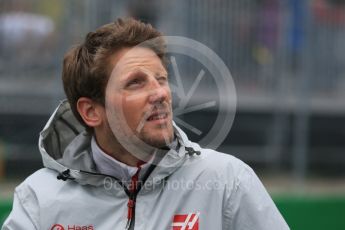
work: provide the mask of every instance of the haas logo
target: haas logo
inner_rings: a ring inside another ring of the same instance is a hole
[[[54,224],[50,230],[94,230],[94,229],[93,225],[82,225],[84,226],[76,225],[67,225],[67,227],[65,227],[59,224]]]
[[[173,230],[199,230],[199,218],[200,212],[196,212],[198,213],[192,213],[181,215],[175,215],[173,219],[173,223],[172,224]]]
[[[65,230],[63,226],[59,224],[56,224],[52,226],[51,230]]]

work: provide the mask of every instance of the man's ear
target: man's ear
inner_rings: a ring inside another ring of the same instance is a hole
[[[93,128],[101,125],[103,120],[103,109],[104,109],[100,104],[95,102],[91,99],[86,97],[82,97],[78,99],[77,104],[77,109],[80,115],[84,121],[88,126],[93,127]]]

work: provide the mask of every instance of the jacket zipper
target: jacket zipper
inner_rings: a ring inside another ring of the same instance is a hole
[[[94,175],[99,175],[108,177],[112,178],[120,184],[123,188],[129,199],[127,204],[128,210],[128,215],[127,219],[126,230],[134,230],[135,222],[135,211],[137,194],[139,193],[142,187],[145,183],[149,176],[155,168],[159,161],[158,159],[158,161],[154,161],[150,166],[144,175],[142,180],[137,185],[134,190],[130,191],[119,179],[110,175],[99,173],[94,173],[86,171],[80,170],[80,172],[81,172]],[[202,153],[200,151],[196,151],[191,147],[185,147],[185,148],[187,152],[186,152],[189,156],[193,156],[194,154],[199,155]],[[66,178],[69,179],[73,179],[71,178]],[[138,181],[137,179],[136,184]]]
[[[139,192],[139,188],[140,189],[138,184],[139,180],[139,174],[141,170],[141,165],[145,163],[146,162],[140,161],[137,165],[137,172],[132,176],[130,186],[129,184],[129,189],[127,188],[130,192],[130,194],[127,205],[128,209],[128,211],[126,229],[132,229],[134,228],[134,224],[135,206],[137,193]]]
[[[133,230],[135,225],[135,207],[136,199],[137,195],[141,189],[143,184],[145,183],[149,176],[155,168],[156,167],[156,163],[154,161],[154,163],[150,165],[150,166],[144,175],[142,181],[141,179],[141,183],[138,183],[138,187],[137,187],[136,191],[131,192],[119,179],[110,175],[100,173],[96,173],[80,170],[80,172],[87,173],[87,174],[104,176],[112,178],[122,186],[125,192],[129,199],[127,204],[128,210],[128,214],[129,214],[131,218],[127,218],[126,230]]]

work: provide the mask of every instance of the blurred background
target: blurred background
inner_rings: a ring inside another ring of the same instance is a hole
[[[166,35],[182,36],[199,41],[214,51],[224,62],[231,71],[237,93],[237,111],[232,129],[218,150],[235,155],[253,167],[268,189],[291,228],[296,230],[321,229],[345,229],[345,130],[345,0],[148,0],[144,1],[106,0],[0,0],[0,225],[11,209],[13,189],[26,177],[43,166],[37,146],[39,132],[57,105],[64,97],[61,80],[61,67],[63,55],[72,45],[82,41],[85,35],[99,26],[112,21],[118,17],[131,16],[153,25]],[[185,120],[206,132],[219,111],[216,106],[183,116]],[[196,64],[180,61],[180,69],[187,86],[198,73]],[[203,97],[214,96],[214,88],[202,87]],[[195,142],[202,137],[187,131]],[[207,81],[203,86],[210,86]]]

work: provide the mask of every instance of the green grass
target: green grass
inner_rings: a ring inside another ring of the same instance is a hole
[[[10,200],[0,200],[0,225],[1,227],[3,223],[7,217],[11,210],[12,206],[12,201]]]
[[[317,197],[298,196],[296,197],[276,197],[274,201],[292,230],[345,230],[345,197],[325,197],[327,196]]]

